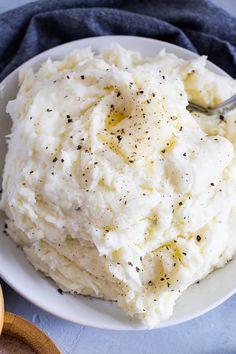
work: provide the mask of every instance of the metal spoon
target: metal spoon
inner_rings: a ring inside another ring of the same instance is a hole
[[[206,108],[194,103],[190,102],[187,108],[190,112],[193,111],[195,111],[209,115],[219,114],[222,115],[236,108],[236,95],[233,95],[233,96],[219,104],[212,107],[208,107]]]

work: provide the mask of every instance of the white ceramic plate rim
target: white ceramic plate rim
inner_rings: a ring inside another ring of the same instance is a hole
[[[75,299],[82,304],[81,310],[85,305],[85,312],[81,315],[73,315],[73,311],[69,313],[63,309],[63,301],[59,301],[62,297],[55,292],[55,300],[57,306],[47,302],[44,296],[37,297],[37,293],[34,290],[34,279],[31,279],[33,285],[30,291],[20,284],[17,276],[12,275],[12,271],[18,266],[18,274],[24,278],[24,275],[34,278],[48,291],[57,287],[42,275],[36,272],[26,261],[20,250],[14,245],[12,241],[4,237],[0,237],[0,275],[12,288],[25,298],[39,307],[56,316],[76,323],[93,327],[107,329],[123,330],[146,329],[140,323],[133,320],[129,320],[125,315],[117,320],[117,318],[122,311],[120,308],[113,314],[114,305],[98,300],[94,300],[95,306],[91,313],[87,315],[86,311],[90,311],[91,305],[86,304],[89,300],[80,297]],[[105,36],[103,37],[92,37],[71,42],[52,48],[32,58],[15,70],[3,80],[0,86],[4,88],[5,94],[5,98],[11,94],[8,91],[8,87],[12,80],[16,80],[20,69],[32,66],[37,67],[49,57],[54,58],[61,58],[67,53],[78,47],[86,47],[90,46],[98,50],[113,42],[117,42],[129,49],[145,52],[145,47],[149,55],[153,55],[165,47],[168,51],[186,59],[195,59],[198,55],[178,46],[165,42],[143,37],[121,36]],[[187,321],[203,314],[212,309],[220,304],[236,292],[236,281],[231,281],[220,293],[221,287],[215,290],[219,291],[212,302],[190,311],[183,300],[190,292],[194,293],[197,286],[201,287],[201,284],[191,286],[182,296],[182,309],[185,309],[185,315],[178,314],[176,318],[175,313],[178,307],[178,301],[172,317],[167,321],[161,323],[155,328],[161,328],[178,324]],[[220,278],[224,278],[227,273],[233,274],[236,264],[236,260],[232,260],[222,269],[218,270],[210,275],[200,283],[205,284],[210,284],[208,290],[213,287]],[[225,72],[212,63],[208,62],[207,66],[213,71],[222,75],[227,75]],[[98,312],[98,307],[102,307],[102,311],[110,309],[111,315]],[[73,295],[64,295],[68,303]],[[222,273],[223,277],[216,275]],[[72,305],[76,306],[73,299]],[[11,272],[8,266],[12,266]],[[13,259],[10,254],[14,255]],[[223,270],[228,269],[228,272]],[[202,301],[205,301],[203,296]]]

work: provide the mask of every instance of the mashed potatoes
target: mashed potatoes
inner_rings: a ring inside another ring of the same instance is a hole
[[[218,103],[236,93],[236,84],[232,79],[218,76],[207,70],[204,56],[192,61],[185,61],[163,51],[153,58],[143,58],[138,54],[116,45],[97,55],[89,48],[76,50],[61,61],[46,61],[35,75],[31,69],[21,73],[19,91],[15,100],[10,102],[7,108],[13,122],[3,180],[2,206],[8,217],[8,233],[23,250],[32,264],[38,269],[54,280],[63,291],[90,295],[116,301],[127,312],[143,321],[150,328],[170,317],[176,300],[186,288],[232,258],[236,250],[236,157],[235,153],[236,137],[236,112],[232,111],[224,117],[209,117],[187,112],[188,100],[208,106]]]

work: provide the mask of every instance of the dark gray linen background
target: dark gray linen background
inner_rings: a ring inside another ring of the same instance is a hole
[[[118,34],[150,37],[176,44],[200,54],[206,54],[210,60],[221,67],[236,79],[236,19],[207,0],[99,0],[44,0],[31,3],[0,15],[0,81],[19,65],[37,54],[54,46],[77,39],[93,36]]]

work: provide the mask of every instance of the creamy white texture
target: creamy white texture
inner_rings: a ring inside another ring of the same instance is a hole
[[[233,79],[218,76],[206,69],[204,56],[192,61],[185,61],[163,51],[153,58],[144,58],[115,44],[98,55],[89,48],[76,50],[61,61],[44,63],[35,75],[31,69],[21,73],[19,91],[16,100],[9,102],[7,109],[12,118],[13,122],[3,179],[2,206],[8,217],[8,233],[23,249],[31,263],[38,269],[53,279],[63,290],[114,300],[130,314],[142,320],[148,327],[152,327],[171,316],[176,300],[186,288],[232,258],[236,250],[236,210],[235,206],[236,168],[235,148],[236,140],[236,114],[235,110],[220,118],[188,113],[186,107],[189,100],[208,106],[226,99],[236,92],[236,83]]]

